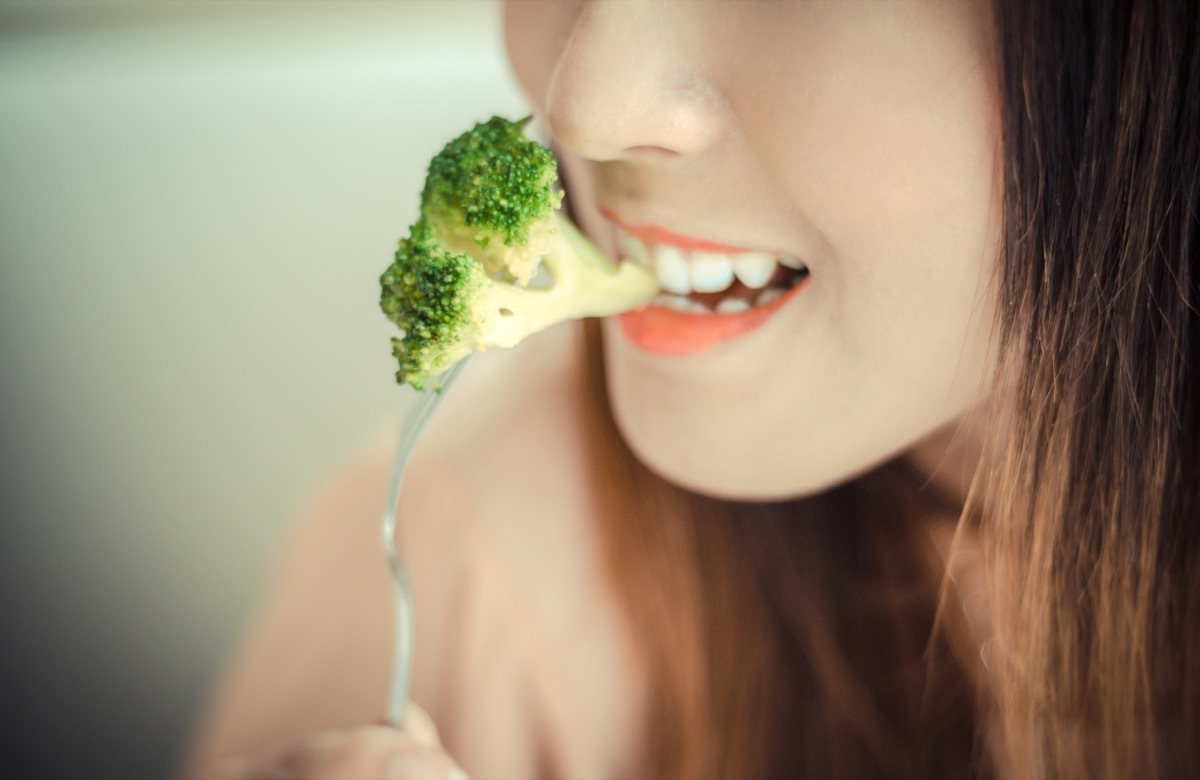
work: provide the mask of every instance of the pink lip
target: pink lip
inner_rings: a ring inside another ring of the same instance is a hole
[[[785,294],[768,304],[735,314],[709,314],[677,311],[651,304],[645,308],[620,314],[617,318],[624,336],[633,344],[645,352],[666,357],[682,357],[698,353],[746,335],[758,329],[799,295],[808,285],[807,277]]]
[[[679,234],[659,225],[633,225],[625,223],[611,210],[605,207],[599,207],[598,211],[606,219],[630,234],[649,244],[670,244],[684,249],[725,253],[738,253],[751,251],[747,248]]]
[[[746,335],[758,329],[796,297],[808,286],[808,278],[804,278],[793,288],[769,304],[734,314],[683,312],[651,304],[645,308],[620,314],[618,319],[622,332],[630,342],[645,352],[668,357],[681,357],[695,354]],[[668,244],[688,250],[710,251],[728,254],[752,251],[746,248],[680,234],[658,225],[633,225],[625,223],[610,209],[601,206],[598,211],[604,218],[648,244]]]

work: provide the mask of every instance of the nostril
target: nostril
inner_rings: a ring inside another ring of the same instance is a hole
[[[622,95],[602,94],[598,87],[590,92],[577,84],[571,87],[557,79],[552,83],[546,121],[553,136],[567,148],[585,158],[596,161],[606,161],[629,157],[652,158],[672,158],[701,152],[716,142],[726,124],[726,111],[719,100],[691,89],[673,91],[658,83],[641,85],[644,89],[640,94],[631,87]]]

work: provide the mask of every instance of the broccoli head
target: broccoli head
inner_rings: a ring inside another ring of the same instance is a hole
[[[440,240],[448,249],[469,253],[482,261],[489,272],[508,275],[524,285],[533,277],[551,215],[559,205],[563,194],[553,188],[558,175],[552,151],[522,134],[528,118],[514,123],[496,116],[451,141],[430,163],[422,199],[422,215],[437,228]]]
[[[403,333],[392,342],[399,365],[397,380],[420,389],[436,384],[437,377],[470,353],[492,347],[512,347],[531,334],[564,320],[611,315],[645,305],[659,289],[653,273],[632,263],[615,264],[603,255],[559,212],[561,193],[555,191],[556,165],[550,150],[522,136],[524,123],[492,118],[452,141],[431,163],[422,198],[421,215],[397,249],[394,261],[381,278],[381,309]],[[549,283],[530,285],[541,266]]]

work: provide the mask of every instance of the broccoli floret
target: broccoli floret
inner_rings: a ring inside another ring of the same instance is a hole
[[[522,134],[528,118],[515,123],[496,116],[451,141],[430,163],[421,204],[422,216],[437,229],[440,241],[450,250],[470,254],[484,263],[488,273],[506,275],[523,285],[533,277],[550,217],[560,204],[563,194],[553,188],[558,175],[552,151]]]
[[[392,342],[399,365],[397,380],[422,390],[455,363],[475,351],[493,347],[511,347],[532,334],[560,321],[613,314],[643,306],[659,289],[652,273],[632,263],[615,264],[605,257],[558,211],[562,194],[554,190],[556,167],[551,151],[521,134],[524,123],[492,118],[452,141],[431,163],[422,198],[422,214],[399,245],[394,262],[382,276],[381,309],[403,334]],[[542,265],[550,278],[548,285],[528,286]]]

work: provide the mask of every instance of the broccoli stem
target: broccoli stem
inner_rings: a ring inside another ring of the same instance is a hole
[[[632,263],[615,263],[601,253],[590,240],[569,220],[556,211],[550,218],[546,252],[542,260],[555,282],[555,287],[578,289],[578,294],[585,296],[594,287],[598,293],[596,303],[611,314],[648,302],[659,289],[657,280],[652,273]],[[605,316],[605,314],[591,314],[586,316]]]
[[[499,313],[486,340],[498,346],[512,346],[531,334],[564,320],[608,316],[637,308],[649,302],[660,289],[656,277],[645,269],[632,263],[614,263],[602,254],[569,220],[555,212],[547,232],[546,250],[542,260],[553,279],[553,284],[545,288],[522,288],[498,283],[490,292],[489,305]]]

